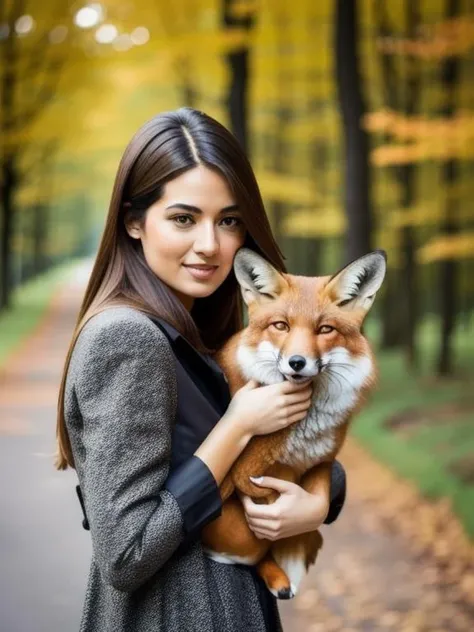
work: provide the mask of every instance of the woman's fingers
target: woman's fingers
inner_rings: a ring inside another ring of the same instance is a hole
[[[265,539],[270,540],[272,541],[277,539],[277,537],[275,533],[265,530],[256,530],[255,532],[254,530],[254,535],[259,539]]]
[[[289,407],[289,415],[293,415],[297,413],[304,412],[308,410],[308,403],[299,403],[301,404],[296,404],[293,406]]]
[[[292,394],[285,395],[285,402],[288,407],[294,404],[305,403],[310,404],[312,397],[312,391],[307,392],[305,389],[305,391],[299,392]]]
[[[249,519],[248,522],[249,527],[253,530],[264,531],[271,533],[275,533],[280,527],[280,523],[277,521],[273,522],[266,519]]]
[[[248,517],[250,518],[277,519],[278,517],[277,512],[272,505],[259,504],[253,503],[249,497],[246,497],[243,502],[245,511]]]
[[[302,420],[306,417],[307,413],[306,409],[305,411],[294,414],[287,418],[287,426]]]

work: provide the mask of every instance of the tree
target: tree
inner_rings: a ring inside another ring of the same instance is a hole
[[[0,309],[8,307],[12,288],[11,257],[11,243],[17,210],[15,197],[22,180],[21,160],[29,147],[28,130],[42,113],[50,104],[56,91],[64,59],[63,54],[52,44],[51,34],[57,23],[54,19],[61,15],[60,6],[55,6],[56,12],[47,15],[34,33],[31,17],[26,14],[27,0],[18,0],[3,3],[1,19],[5,35],[0,41],[1,72],[0,85],[0,127],[1,143],[0,166],[1,196],[0,200],[1,222],[0,298]]]
[[[437,364],[437,370],[440,375],[449,374],[452,370],[452,335],[454,330],[457,311],[458,264],[454,259],[448,259],[441,262],[440,267],[440,307],[441,321],[439,354]],[[441,114],[449,120],[453,118],[456,110],[456,101],[460,67],[459,58],[453,54],[445,59],[442,65],[442,83],[445,89],[446,102]],[[454,216],[454,198],[448,195],[446,199],[445,217],[442,223],[441,230],[443,234],[449,236],[456,235],[458,229]],[[453,156],[445,162],[442,167],[443,175],[448,191],[451,190],[458,177],[458,162]],[[459,0],[446,0],[446,19],[451,20],[459,14]]]
[[[348,262],[371,250],[372,221],[370,195],[369,145],[366,131],[362,125],[362,120],[367,111],[362,92],[361,77],[359,66],[357,0],[336,0],[335,31],[335,56],[338,99],[341,113],[345,154],[345,206],[347,218],[347,228],[344,255]]]
[[[471,112],[462,109],[468,91],[459,89],[463,55],[472,48],[474,27],[473,17],[460,15],[461,7],[459,0],[446,0],[445,21],[433,26],[430,31],[415,35],[414,30],[411,37],[389,40],[384,45],[386,52],[396,53],[419,63],[423,60],[431,73],[440,68],[440,91],[430,93],[436,114],[430,118],[407,108],[404,113],[387,110],[369,116],[369,127],[384,133],[395,141],[386,143],[373,152],[374,163],[379,166],[391,166],[413,175],[408,169],[427,161],[436,161],[441,164],[442,181],[444,192],[444,207],[434,197],[426,196],[421,205],[402,206],[393,223],[405,231],[409,228],[433,226],[438,234],[430,236],[414,254],[420,263],[438,262],[439,277],[437,303],[440,320],[440,344],[436,371],[443,375],[452,371],[452,336],[458,314],[459,296],[459,262],[461,258],[472,257],[472,233],[460,234],[461,222],[468,228],[473,216],[469,193],[464,210],[459,202],[462,191],[460,160],[473,160],[474,118]],[[410,200],[416,199],[413,191]]]
[[[249,62],[249,49],[247,41],[240,47],[229,52],[226,57],[230,72],[229,90],[226,96],[226,105],[228,109],[231,129],[247,154],[249,152],[248,141],[248,102]],[[253,8],[242,13],[238,12],[234,0],[224,0],[223,11],[223,23],[224,29],[242,29],[248,34],[253,28],[255,21]]]
[[[401,344],[405,347],[408,366],[412,368],[417,366],[416,333],[418,317],[418,274],[415,257],[416,249],[415,232],[412,226],[406,225],[401,228],[400,242],[401,258],[401,268],[390,273],[391,283],[387,284],[384,301],[384,329],[383,340],[385,348]],[[404,112],[407,117],[416,115],[420,99],[421,81],[418,57],[407,54],[403,56],[403,76],[395,62],[393,51],[384,49],[383,42],[395,36],[394,28],[390,23],[386,3],[376,0],[374,6],[379,42],[383,45],[379,47],[382,69],[382,83],[385,106],[394,111]],[[408,211],[414,204],[415,196],[416,164],[393,165],[391,171],[399,186],[401,208]],[[416,38],[421,21],[419,0],[406,0],[404,7],[405,19],[405,37],[411,41]]]

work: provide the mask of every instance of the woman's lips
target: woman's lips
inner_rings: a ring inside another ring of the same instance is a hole
[[[214,273],[217,269],[217,266],[195,266],[185,265],[185,267],[194,278],[201,280],[206,280],[212,277]]]

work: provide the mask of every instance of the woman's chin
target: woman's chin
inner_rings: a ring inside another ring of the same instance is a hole
[[[194,283],[190,284],[186,284],[185,286],[172,288],[175,292],[182,296],[192,299],[205,298],[213,294],[217,288],[215,284],[205,283]]]

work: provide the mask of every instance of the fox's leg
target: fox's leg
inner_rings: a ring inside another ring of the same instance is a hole
[[[291,583],[288,576],[276,562],[272,554],[271,548],[257,566],[257,571],[264,581],[267,587],[274,596],[281,599],[288,599],[292,597],[291,590]]]
[[[227,475],[221,484],[219,489],[221,497],[222,502],[226,501],[231,495],[234,491],[235,487],[233,483],[230,475]]]
[[[317,554],[323,543],[322,537],[318,530],[282,539],[273,542],[270,550],[257,567],[259,573],[263,578],[272,594],[281,599],[290,599],[296,595],[300,584],[310,566],[315,562]]]
[[[270,550],[257,567],[260,574],[273,594],[282,599],[289,599],[296,595],[300,583],[310,566],[315,562],[318,553],[323,543],[323,539],[318,530],[301,534],[273,542]],[[331,477],[331,463],[323,463],[306,472],[299,484],[307,491],[314,494],[319,492],[329,494]]]
[[[330,462],[325,462],[315,466],[306,472],[301,479],[300,484],[305,490],[313,494],[322,493],[330,497],[331,481],[332,461]]]
[[[270,488],[260,487],[253,484],[249,477],[250,476],[256,477],[261,475],[273,477],[297,483],[298,477],[295,472],[291,467],[282,464],[278,462],[274,463],[261,469],[261,471],[257,473],[250,468],[242,467],[233,474],[233,481],[236,487],[240,492],[250,496],[254,499],[260,499],[264,502],[272,503],[279,497],[278,493]]]
[[[236,496],[231,496],[223,505],[221,515],[215,520],[207,524],[201,534],[202,543],[207,554],[216,561],[227,563],[238,563],[254,565],[264,556],[271,545],[270,541],[257,538],[248,526],[242,504]]]
[[[274,460],[267,444],[267,436],[254,436],[232,467],[230,474],[235,487],[245,494],[257,498],[265,498],[268,494],[270,490],[262,488],[252,484],[249,477],[259,477],[266,474],[269,467],[273,465]]]

